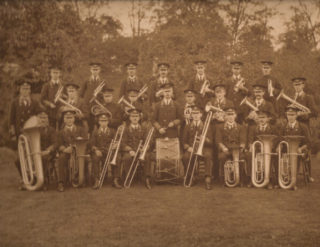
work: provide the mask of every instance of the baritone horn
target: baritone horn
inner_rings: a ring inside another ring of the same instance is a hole
[[[226,186],[231,188],[236,186],[239,185],[240,181],[240,163],[244,163],[245,165],[245,160],[239,160],[240,154],[240,148],[238,147],[233,147],[232,150],[232,160],[227,160],[224,165],[224,177]]]
[[[40,125],[38,117],[34,116],[28,119],[24,125],[23,129],[23,133],[19,136],[18,141],[18,151],[21,167],[21,172],[23,181],[26,187],[29,191],[39,190],[43,185],[44,181],[44,177],[42,159],[41,153],[40,132]]]
[[[305,112],[310,114],[311,112],[309,108],[299,103],[295,100],[286,95],[282,89],[279,95],[278,95],[277,99],[278,101],[281,97],[282,98],[289,102],[300,110],[300,111]]]
[[[192,148],[192,153],[191,151],[189,160],[185,174],[184,181],[184,186],[187,187],[191,187],[193,179],[197,164],[198,164],[198,156],[202,157],[203,155],[203,150],[205,141],[210,124],[211,119],[213,114],[211,110],[207,115],[206,120],[205,120],[201,135],[199,137],[197,132],[196,131]]]
[[[268,185],[270,181],[271,165],[271,155],[275,155],[275,153],[272,153],[272,146],[273,140],[278,136],[272,135],[259,135],[257,141],[253,142],[252,147],[252,164],[251,177],[252,183],[255,187],[260,188],[264,187]]]
[[[278,151],[279,158],[278,171],[278,178],[279,186],[284,189],[293,189],[296,184],[297,180],[297,174],[298,156],[303,156],[297,152],[298,150],[300,141],[305,137],[301,136],[284,136],[284,141],[279,142]]]
[[[109,111],[101,102],[96,99],[95,98],[96,105],[94,105],[91,107],[91,111],[92,115],[96,116],[101,113],[107,113],[111,116],[109,117],[112,118],[112,114],[111,111]]]

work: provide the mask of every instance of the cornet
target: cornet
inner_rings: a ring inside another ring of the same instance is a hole
[[[295,100],[286,95],[283,90],[282,90],[278,96],[277,99],[278,101],[281,97],[282,98],[286,100],[299,109],[300,111],[305,112],[310,114],[311,112],[309,108],[299,103]]]

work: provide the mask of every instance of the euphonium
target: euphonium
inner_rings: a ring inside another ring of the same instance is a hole
[[[255,141],[252,145],[252,167],[251,176],[252,184],[256,187],[260,188],[264,187],[269,184],[270,179],[271,165],[272,145],[272,140],[277,137],[274,135],[259,135],[258,138],[259,140]],[[260,147],[260,151],[258,154],[257,150],[259,146]]]
[[[20,160],[22,177],[24,183],[27,189],[31,191],[37,190],[41,188],[44,182],[44,178],[41,151],[40,136],[40,132],[39,128],[40,128],[39,120],[36,116],[32,116],[34,117],[29,118],[24,125],[23,130],[23,134],[20,135],[18,139],[18,151]]]
[[[111,111],[108,110],[101,102],[96,99],[94,99],[94,100],[96,104],[91,107],[91,111],[92,115],[96,116],[97,115],[101,113],[107,113],[111,116],[109,117],[112,118],[112,114]]]
[[[81,138],[76,138],[73,145],[72,146],[72,151],[69,164],[70,172],[69,177],[70,175],[70,181],[73,187],[78,187],[83,185],[85,177],[85,158],[89,156],[85,154],[87,142],[89,140],[79,137]]]
[[[69,103],[65,100],[62,97],[63,90],[63,86],[61,86],[58,90],[55,96],[54,101],[55,105],[58,101],[60,102],[66,106],[70,107],[73,110],[79,114],[82,114],[82,111],[80,109]]]
[[[278,96],[277,99],[278,101],[281,97],[282,98],[286,100],[292,104],[300,110],[307,113],[311,113],[310,109],[307,107],[299,103],[295,100],[286,95],[283,90],[282,90]]]
[[[232,148],[232,154],[233,160],[228,160],[224,165],[224,172],[225,184],[229,187],[236,187],[240,182],[240,168],[239,163],[244,161],[240,160],[242,161],[239,160],[240,152],[240,150],[237,146],[236,148]]]
[[[184,179],[184,186],[187,187],[191,187],[192,182],[195,170],[198,160],[198,156],[203,156],[203,150],[205,141],[210,124],[211,119],[213,113],[210,111],[207,115],[206,120],[205,120],[201,135],[199,137],[197,133],[198,132],[196,132],[193,144],[192,151],[190,154],[190,156]]]
[[[106,174],[108,170],[109,164],[111,164],[115,165],[117,156],[120,146],[122,138],[124,131],[124,125],[120,125],[118,128],[114,137],[111,141],[109,146],[105,161],[104,161],[100,175],[98,183],[99,184],[98,188],[100,189],[102,187],[105,177]],[[115,145],[117,145],[115,149],[114,148]]]
[[[279,145],[278,150],[279,154],[278,174],[278,178],[279,186],[284,189],[291,189],[296,185],[297,179],[297,174],[298,156],[302,154],[300,154],[296,153],[299,147],[300,140],[304,138],[305,137],[299,136],[284,136],[285,140],[280,142]],[[282,151],[284,146],[286,149],[286,153]]]

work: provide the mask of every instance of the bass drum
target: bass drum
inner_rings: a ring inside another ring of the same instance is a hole
[[[178,138],[157,138],[156,141],[156,158],[155,177],[155,181],[158,182],[181,183],[181,178],[182,180],[184,173],[184,169],[180,157],[180,146]]]

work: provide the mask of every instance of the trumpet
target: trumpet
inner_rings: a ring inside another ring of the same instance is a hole
[[[27,189],[31,191],[38,190],[43,186],[44,180],[44,176],[42,160],[41,154],[40,137],[40,127],[39,120],[35,115],[29,119],[25,122],[23,129],[23,134],[20,135],[18,139],[18,151],[21,167],[22,178],[25,185]]]
[[[97,105],[92,106],[91,109],[91,113],[95,116],[101,113],[106,113],[110,114],[110,118],[112,118],[112,114],[111,111],[108,110],[101,102],[96,99],[94,99],[94,100],[96,104]]]
[[[109,164],[114,165],[116,164],[116,160],[119,150],[125,127],[124,125],[120,125],[117,130],[115,136],[111,141],[106,157],[105,161],[102,168],[98,182],[98,186],[99,190],[102,186],[109,166]],[[114,146],[116,144],[117,146],[114,150]],[[112,156],[112,154],[113,155],[113,159]]]
[[[239,148],[237,146],[236,148],[232,148],[232,154],[233,160],[228,160],[224,165],[224,173],[225,183],[227,187],[236,187],[240,182],[240,162],[245,163],[245,160],[239,160],[240,152]]]
[[[58,101],[60,102],[66,106],[70,107],[73,110],[77,113],[81,115],[82,115],[82,111],[78,108],[69,103],[65,100],[62,98],[63,86],[61,86],[58,90],[55,96],[54,101],[55,105]]]
[[[285,140],[280,142],[278,146],[278,152],[279,158],[278,163],[279,161],[278,168],[278,178],[279,186],[284,189],[292,189],[296,185],[297,179],[297,174],[298,156],[302,156],[302,154],[297,153],[298,147],[299,149],[299,144],[300,140],[304,138],[303,136],[285,136],[284,138]],[[285,148],[287,152],[283,152],[283,148]]]
[[[202,132],[200,136],[198,136],[197,132],[196,132],[192,148],[192,152],[191,152],[189,160],[184,179],[184,186],[187,187],[191,187],[194,175],[195,170],[198,163],[198,156],[202,157],[203,155],[203,150],[206,137],[210,124],[211,119],[213,113],[210,111],[207,115]]]
[[[90,99],[89,103],[92,103],[97,97],[97,96],[102,90],[105,85],[105,81],[102,81],[95,89],[93,93],[93,97]]]
[[[258,107],[257,107],[254,105],[249,101],[247,96],[245,97],[244,98],[240,103],[240,106],[244,104],[245,104],[254,111],[258,111],[259,110]]]
[[[259,140],[255,141],[252,145],[252,167],[251,176],[252,184],[256,187],[260,188],[264,187],[269,184],[270,179],[270,175],[271,169],[270,171],[271,163],[271,155],[275,155],[272,152],[271,154],[272,142],[276,137],[275,135],[259,135],[258,138]],[[257,150],[259,146],[260,147],[260,151],[258,154]]]
[[[309,108],[299,103],[295,100],[286,95],[283,90],[282,90],[278,96],[277,99],[278,101],[281,97],[282,98],[286,100],[299,109],[300,111],[305,112],[310,114],[311,112]]]
[[[85,158],[90,156],[89,155],[85,155],[86,147],[87,142],[88,140],[84,138],[77,138],[76,137],[75,142],[72,146],[72,151],[71,156],[69,161],[69,165],[70,173],[69,171],[70,177],[70,182],[72,186],[76,188],[81,186],[84,182],[85,174]]]

